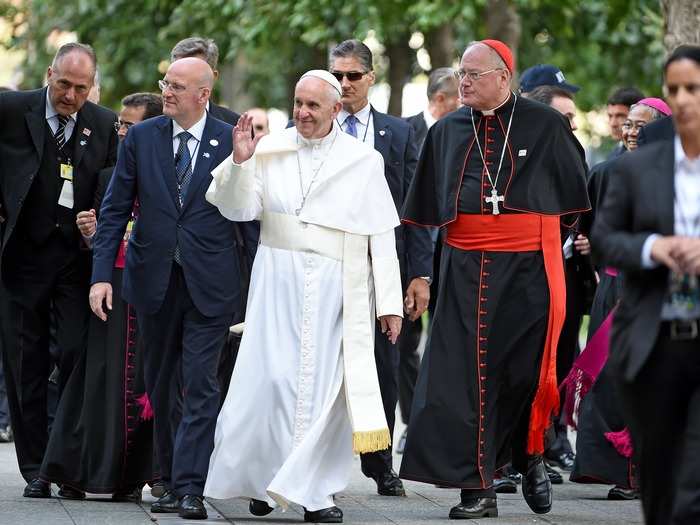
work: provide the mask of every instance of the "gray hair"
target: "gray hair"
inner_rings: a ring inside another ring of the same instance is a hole
[[[89,45],[76,42],[72,42],[60,46],[54,57],[51,65],[52,69],[58,69],[59,62],[67,55],[73,52],[79,52],[88,56],[92,62],[93,68],[93,78],[97,71],[97,58],[94,49]]]
[[[492,66],[495,68],[503,69],[510,72],[507,66],[504,61],[501,57],[494,49],[480,41],[471,41],[465,49],[465,53],[471,48],[478,45],[484,47],[489,50],[492,61]]]
[[[356,39],[350,39],[342,42],[332,49],[330,53],[330,60],[331,64],[337,58],[355,58],[361,62],[366,72],[373,71],[373,58],[371,50],[362,42]]]
[[[660,111],[653,107],[645,104],[635,103],[630,106],[630,111],[635,108],[640,106],[650,111],[651,115],[650,122],[661,118],[665,116]]]
[[[432,100],[436,94],[441,92],[450,95],[455,94],[458,90],[458,82],[454,74],[454,69],[447,67],[434,69],[430,74],[427,89],[427,96],[429,100]]]
[[[173,48],[171,52],[171,62],[182,58],[191,57],[198,57],[202,56],[212,69],[216,70],[218,64],[219,52],[218,48],[213,39],[207,39],[199,37],[189,37],[178,42]]]

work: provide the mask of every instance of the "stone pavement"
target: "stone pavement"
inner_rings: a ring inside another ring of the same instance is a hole
[[[208,502],[209,520],[187,522],[174,515],[150,514],[149,506],[153,499],[146,489],[142,505],[111,502],[108,496],[89,495],[87,501],[69,501],[55,497],[45,500],[33,500],[20,496],[25,484],[18,472],[13,444],[0,444],[0,525],[151,525],[158,523],[164,525],[244,523],[248,525],[281,523],[289,525],[303,523],[303,512],[300,507],[293,506],[286,512],[276,511],[265,518],[255,518],[247,512],[247,503],[239,500],[213,500]],[[446,525],[448,510],[459,500],[459,490],[441,489],[428,485],[405,481],[408,496],[404,498],[389,498],[376,495],[374,483],[362,476],[357,459],[350,485],[347,490],[337,496],[337,505],[343,509],[346,524],[378,525],[383,524],[438,524]],[[520,493],[513,495],[499,495],[499,518],[470,521],[475,524],[498,525],[559,524],[574,525],[615,525],[643,523],[638,502],[610,502],[605,499],[608,488],[604,486],[580,485],[567,482],[555,487],[553,512],[540,517],[530,512]],[[401,457],[397,456],[394,463],[398,466]],[[54,484],[54,497],[57,490]]]

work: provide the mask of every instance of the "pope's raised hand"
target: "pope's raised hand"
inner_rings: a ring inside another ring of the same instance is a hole
[[[257,144],[263,135],[258,135],[253,138],[253,132],[252,117],[245,112],[239,119],[233,130],[233,138],[234,152],[233,159],[235,163],[240,164],[251,158],[255,151]]]

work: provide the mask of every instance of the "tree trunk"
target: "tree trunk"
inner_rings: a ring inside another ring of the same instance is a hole
[[[388,108],[388,113],[400,117],[402,110],[402,98],[403,88],[409,79],[413,53],[413,51],[408,44],[409,39],[408,35],[403,35],[392,42],[386,44],[386,55],[389,59],[388,76],[388,80],[390,87],[390,94]]]
[[[664,40],[664,44],[668,52],[672,51],[678,46],[682,44],[700,44],[700,3],[696,0],[661,0],[664,19],[664,27],[665,33]]]
[[[425,47],[429,54],[431,63],[431,68],[434,69],[442,67],[452,67],[454,62],[458,59],[459,50],[455,49],[454,34],[452,24],[449,22],[436,27],[425,34]]]
[[[486,15],[486,24],[487,38],[491,38],[500,40],[509,46],[515,58],[517,56],[518,47],[521,34],[521,20],[516,8],[512,5],[511,0],[488,0],[485,13]],[[515,71],[512,78],[516,77]]]

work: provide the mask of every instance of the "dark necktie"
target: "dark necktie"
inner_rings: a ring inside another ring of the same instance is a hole
[[[183,204],[187,189],[192,177],[192,161],[190,152],[188,146],[188,142],[192,135],[185,130],[177,135],[180,141],[177,153],[175,157],[176,163],[176,173],[178,189],[178,198],[181,207]]]
[[[345,120],[346,126],[345,132],[356,138],[358,137],[357,132],[356,123],[360,121],[357,118],[354,114],[350,114]]]
[[[64,146],[66,141],[65,134],[65,127],[68,122],[70,117],[65,116],[58,114],[57,116],[59,123],[58,127],[54,136],[57,145],[60,151]]]
[[[188,146],[188,142],[192,135],[185,130],[177,135],[180,141],[175,159],[175,167],[179,205],[182,206],[189,185],[192,177],[191,156]],[[174,259],[177,264],[181,265],[181,253],[179,245],[176,240]]]

